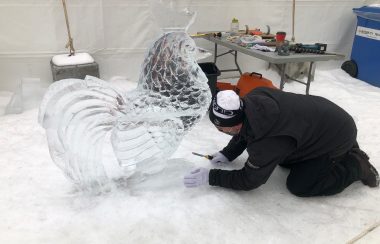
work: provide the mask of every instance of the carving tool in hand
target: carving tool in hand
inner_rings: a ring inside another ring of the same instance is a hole
[[[205,155],[194,152],[192,152],[192,154],[198,156],[203,157],[210,160],[214,157],[210,155]]]

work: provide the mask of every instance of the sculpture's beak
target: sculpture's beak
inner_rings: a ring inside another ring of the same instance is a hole
[[[198,47],[196,47],[196,57],[195,57],[197,61],[204,59],[211,56],[212,54],[211,52],[205,49]]]

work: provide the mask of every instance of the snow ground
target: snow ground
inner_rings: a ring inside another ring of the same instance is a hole
[[[255,190],[248,192],[241,192],[207,186],[187,190],[182,183],[182,177],[188,170],[200,166],[212,168],[207,160],[191,155],[192,151],[209,154],[219,150],[226,145],[230,137],[218,132],[206,118],[188,134],[164,171],[154,176],[132,189],[120,187],[107,194],[94,196],[76,192],[71,184],[53,163],[49,155],[44,131],[37,123],[37,109],[18,115],[9,115],[0,117],[0,217],[0,243],[193,243],[346,243],[371,226],[380,222],[379,189],[371,189],[358,182],[353,184],[340,194],[330,197],[300,198],[293,196],[287,190],[285,184],[288,171],[278,167],[266,184]],[[317,71],[315,80],[312,84],[310,94],[323,96],[335,102],[352,114],[357,124],[359,131],[358,141],[371,158],[371,162],[380,170],[380,109],[380,89],[350,77],[341,70]],[[380,226],[361,239],[358,243],[380,243]],[[305,86],[297,83],[290,83],[285,86],[286,91],[304,93]],[[243,154],[230,166],[223,166],[230,169],[242,167],[247,155]],[[267,77],[273,80],[279,80],[275,73],[267,72]]]

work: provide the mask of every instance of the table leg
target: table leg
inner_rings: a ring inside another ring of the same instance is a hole
[[[286,68],[286,63],[280,65],[281,71],[281,78],[280,85],[280,89],[283,90],[285,82],[286,82],[285,70]]]
[[[217,43],[215,43],[214,50],[214,64],[216,64],[217,58],[217,45],[218,47]]]
[[[242,72],[239,65],[238,66],[237,57],[237,51],[235,51],[235,56],[234,54],[235,58],[235,63],[238,70],[240,74],[241,76],[242,74]]]
[[[310,83],[311,83],[312,75],[311,75],[312,73],[314,62],[310,62],[310,64],[309,69],[307,82],[306,87],[306,94],[309,95]]]

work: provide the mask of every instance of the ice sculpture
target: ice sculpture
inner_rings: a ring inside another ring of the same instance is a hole
[[[45,95],[41,104],[39,114],[39,122],[46,130],[50,154],[54,162],[63,170],[65,174],[82,188],[89,189],[103,185],[113,179],[127,177],[132,173],[148,174],[167,160],[177,148],[185,134],[206,112],[210,103],[211,96],[207,82],[207,78],[196,61],[197,48],[193,40],[184,31],[166,32],[153,43],[144,60],[137,88],[125,94],[109,83],[93,77],[87,77],[83,80],[75,79],[67,79],[56,82],[51,85]],[[108,169],[111,163],[116,157],[118,164],[118,174],[112,175]],[[112,145],[112,155],[107,154],[105,149],[108,145]]]

